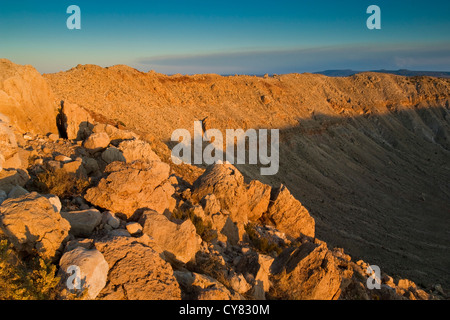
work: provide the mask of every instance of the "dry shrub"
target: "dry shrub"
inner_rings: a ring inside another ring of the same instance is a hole
[[[87,189],[89,185],[89,181],[85,178],[75,174],[69,173],[60,168],[55,170],[49,171],[42,173],[37,176],[38,180],[39,186],[43,193],[48,193],[56,195],[61,198],[64,198],[72,196],[80,195]]]
[[[48,300],[55,299],[57,295],[57,286],[60,280],[56,275],[56,266],[47,261],[37,257],[32,257],[24,261],[18,258],[11,244],[6,240],[0,238],[0,300]]]
[[[254,225],[250,223],[249,222],[246,226],[245,224],[245,230],[249,238],[251,243],[256,250],[260,252],[265,254],[269,254],[269,255],[275,252],[278,254],[282,253],[283,248],[282,248],[278,245],[276,243],[270,242],[265,238],[260,236],[256,230]]]

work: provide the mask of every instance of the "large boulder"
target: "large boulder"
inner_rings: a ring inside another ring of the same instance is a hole
[[[111,141],[107,133],[103,132],[98,132],[100,133],[93,133],[84,141],[83,146],[91,152],[95,153],[95,152],[99,151],[108,147]]]
[[[247,191],[242,174],[231,164],[214,164],[216,165],[209,166],[203,174],[194,182],[192,196],[195,201],[199,202],[206,196],[212,193],[220,203],[221,209],[227,212],[230,218],[237,225],[241,238],[244,232],[244,226],[248,221],[248,217],[250,210],[248,203]]]
[[[104,257],[97,249],[87,249],[80,246],[68,252],[64,253],[59,262],[60,266],[59,274],[61,277],[61,283],[63,286],[67,286],[67,282],[72,281],[69,285],[79,285],[79,288],[66,288],[70,291],[75,289],[83,291],[87,289],[87,298],[91,299],[95,299],[106,284],[109,268],[109,266]],[[70,278],[75,275],[74,279]],[[79,279],[75,279],[75,277],[79,277]],[[79,284],[75,282],[79,280]]]
[[[279,298],[286,300],[325,300],[338,299],[340,294],[341,276],[332,254],[327,248],[325,244],[321,244],[309,242],[305,242],[299,248],[291,247],[286,249],[275,259],[271,265],[270,270],[272,274],[271,278],[276,292]]]
[[[310,215],[308,211],[299,201],[294,198],[286,187],[283,184],[281,187],[272,191],[271,203],[268,210],[268,216],[271,221],[275,223],[276,228],[294,238],[304,235],[311,237],[315,237],[315,223],[314,218]]]
[[[106,209],[114,213],[121,213],[130,218],[138,209],[146,208],[155,210],[160,213],[164,213],[165,210],[173,207],[175,200],[171,197],[175,190],[168,181],[170,169],[169,165],[161,162],[154,161],[149,163],[141,161],[136,161],[132,163],[114,162],[106,167],[105,172],[109,175],[101,180],[97,186],[87,190],[85,199],[95,205]]]
[[[119,149],[122,151],[123,155],[127,162],[132,162],[137,160],[150,161],[161,161],[160,159],[152,149],[150,145],[146,142],[141,140],[130,140],[124,141],[119,144]]]
[[[110,267],[108,275],[108,281],[106,286],[97,298],[105,300],[181,300],[181,291],[177,282],[174,276],[172,267],[160,257],[160,254],[150,246],[144,244],[135,238],[118,236],[120,237],[106,237],[95,242],[95,248],[102,253]]]
[[[68,233],[70,229],[70,224],[55,211],[53,206],[47,198],[34,192],[14,199],[9,199],[3,202],[0,208],[0,227],[4,233],[18,251],[30,254],[36,253],[45,258],[55,259],[58,256],[63,245],[68,238]]]
[[[10,119],[12,124],[21,132],[29,132],[43,134],[50,132],[57,133],[56,122],[56,113],[57,105],[55,97],[47,82],[37,70],[31,66],[27,65],[24,66],[15,64],[6,59],[0,59],[0,113],[7,115]]]
[[[101,223],[102,219],[102,214],[96,209],[90,209],[86,210],[67,212],[61,212],[61,216],[67,220],[70,223],[71,227],[70,233],[78,237],[86,237],[90,236],[97,226]]]
[[[195,258],[195,254],[199,251],[202,240],[196,232],[196,228],[190,220],[187,220],[179,224],[170,221],[167,217],[152,210],[148,210],[143,213],[139,221],[143,227],[143,232],[153,238],[156,243],[165,251],[168,260],[178,261],[186,263]]]

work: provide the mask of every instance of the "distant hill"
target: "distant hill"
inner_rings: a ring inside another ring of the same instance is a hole
[[[450,72],[436,71],[413,71],[405,69],[395,70],[386,70],[383,69],[379,70],[373,70],[369,72],[374,72],[391,74],[403,76],[427,76],[443,78],[450,78]],[[328,70],[319,72],[315,72],[315,74],[320,74],[325,75],[331,77],[345,77],[364,72],[365,71],[356,71],[349,69],[344,69],[342,70]]]

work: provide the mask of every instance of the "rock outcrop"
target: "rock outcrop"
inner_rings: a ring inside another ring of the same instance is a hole
[[[272,191],[271,203],[268,209],[267,215],[277,228],[294,238],[304,235],[311,237],[315,237],[315,223],[314,218],[312,218],[308,211],[298,200],[294,198],[286,187],[282,185],[281,187]]]
[[[318,244],[310,242],[306,242],[297,248],[289,248],[282,252],[275,260],[271,266],[272,279],[280,297],[285,299],[306,300],[329,300],[339,298],[341,281],[341,277],[336,265],[332,254],[327,248],[325,244]]]
[[[53,93],[47,82],[36,69],[28,65],[23,66],[15,64],[8,60],[4,59],[0,59],[0,113],[7,115],[10,119],[12,124],[21,132],[29,132],[45,134],[49,132],[57,133],[56,124],[56,110],[57,104]]]

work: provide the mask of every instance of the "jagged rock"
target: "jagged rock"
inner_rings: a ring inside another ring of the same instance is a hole
[[[69,222],[71,227],[70,232],[72,235],[80,237],[86,237],[90,236],[95,229],[101,222],[102,218],[102,214],[96,209],[87,209],[89,210],[66,212],[61,212],[61,216]]]
[[[172,267],[160,257],[159,253],[152,248],[140,242],[137,238],[123,237],[106,237],[95,242],[95,246],[104,256],[110,268],[107,285],[97,298],[105,300],[177,300],[181,299],[181,292],[178,284],[174,276]]]
[[[200,202],[201,205],[205,214],[211,216],[220,212],[221,208],[219,200],[216,198],[214,194],[208,194],[202,198]]]
[[[46,134],[49,132],[57,132],[56,123],[56,111],[55,98],[47,82],[37,70],[29,65],[22,66],[13,63],[6,59],[0,59],[0,113],[4,114],[10,118],[11,124],[21,132],[26,132]]]
[[[239,230],[238,226],[230,219],[228,212],[220,210],[220,204],[213,194],[211,194],[204,197],[201,201],[202,206],[198,205],[194,205],[190,210],[191,213],[202,220],[204,224],[208,225],[217,235],[217,240],[220,241],[227,242],[234,245],[238,243],[240,239]]]
[[[141,140],[131,140],[127,141],[124,141],[119,144],[119,148],[127,162],[132,162],[138,160],[142,160],[147,162],[152,161],[161,161],[160,159],[152,149],[150,145],[146,142]]]
[[[258,220],[263,214],[263,213],[267,211],[269,205],[271,192],[271,187],[256,180],[250,182],[248,189],[248,203],[250,211],[248,215],[248,219],[252,221]]]
[[[308,211],[299,201],[294,198],[286,187],[283,184],[280,188],[273,190],[271,198],[271,203],[268,210],[268,217],[275,224],[276,228],[294,238],[304,235],[311,237],[315,237],[315,221],[310,215]]]
[[[43,257],[52,259],[58,256],[58,252],[67,239],[70,226],[69,222],[56,213],[52,205],[48,199],[34,192],[14,199],[5,200],[0,208],[0,226],[2,230],[12,243],[17,250],[21,252],[32,253],[36,252]]]
[[[250,211],[248,204],[247,192],[242,174],[231,164],[216,164],[212,166],[209,166],[203,174],[194,182],[192,196],[198,203],[206,196],[213,193],[214,195],[220,203],[221,209],[228,212],[232,221],[236,223],[239,230],[239,235],[240,239],[244,233],[244,226],[248,221],[248,215]]]
[[[121,162],[112,162],[104,171],[110,174],[99,182],[98,186],[88,189],[86,194],[85,199],[95,205],[103,208],[115,213],[121,213],[129,217],[133,215],[137,209],[146,208],[152,209],[162,213],[167,209],[174,207],[175,201],[172,197],[174,190],[170,183],[165,183],[169,176],[170,166],[164,163],[154,161],[149,163],[137,161],[130,164]]]
[[[79,276],[81,291],[87,290],[87,297],[94,300],[105,286],[108,276],[109,266],[103,255],[96,249],[87,249],[82,247],[78,247],[63,254],[59,263],[60,267],[59,275],[61,278],[61,284],[67,286],[67,282],[70,281],[69,277],[74,274],[75,270],[74,267],[77,267],[79,272],[74,275]],[[72,292],[78,292],[75,290],[68,290]],[[71,284],[74,284],[74,279]]]
[[[298,248],[292,247],[285,249],[274,261],[271,266],[272,280],[278,294],[278,298],[296,300],[325,300],[338,299],[340,294],[341,277],[335,264],[333,255],[327,248],[325,244],[318,244],[310,242],[305,242]]]
[[[93,133],[84,141],[83,146],[91,152],[94,153],[103,149],[107,148],[111,141],[110,140],[109,136],[104,132],[101,132],[97,133]]]
[[[270,275],[270,268],[275,258],[265,255],[252,251],[251,251],[241,256],[236,266],[236,272],[243,274],[247,279],[249,274],[254,279],[255,285],[260,285],[264,292],[268,292],[271,286]]]
[[[195,227],[191,221],[187,220],[179,224],[170,221],[167,217],[152,210],[148,210],[143,213],[140,222],[143,227],[143,232],[153,238],[160,247],[167,252],[166,256],[170,259],[173,258],[184,263],[191,261],[199,250],[202,240],[196,232]]]
[[[103,152],[101,156],[102,160],[109,164],[113,162],[118,161],[126,162],[126,160],[121,151],[115,147],[109,147]]]
[[[239,296],[230,292],[225,286],[213,278],[209,276],[201,274],[188,271],[175,271],[174,274],[178,282],[183,290],[184,295],[186,296],[185,299],[194,300],[235,300],[239,299]]]

